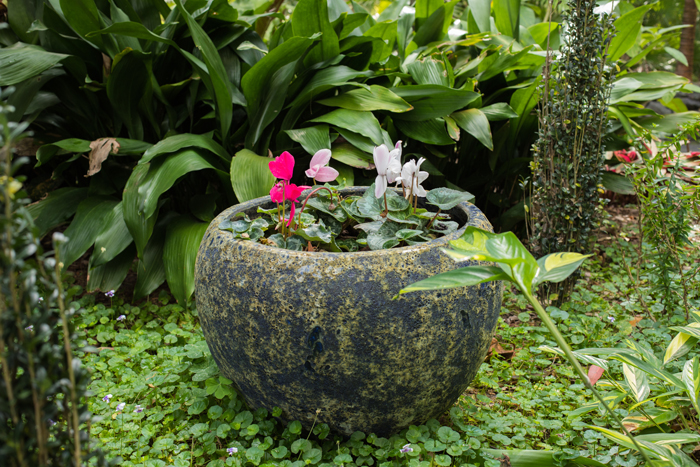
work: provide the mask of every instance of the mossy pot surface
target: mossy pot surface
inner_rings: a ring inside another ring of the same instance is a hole
[[[401,295],[397,300],[391,300],[403,288],[416,281],[475,262],[458,264],[439,251],[470,226],[493,230],[485,216],[471,203],[462,203],[451,211],[452,219],[465,226],[454,233],[419,245],[376,251],[342,253],[290,251],[234,238],[230,232],[219,230],[219,223],[243,211],[254,217],[258,207],[273,207],[269,196],[233,206],[220,214],[209,226],[198,252],[195,275],[197,308],[206,340],[222,375],[233,381],[252,409],[280,407],[288,420],[299,420],[309,429],[320,408],[317,423],[328,423],[333,430],[348,435],[356,431],[388,436],[412,424],[420,424],[445,412],[468,387],[485,356],[499,315],[503,288],[500,281],[477,286]],[[363,194],[365,186],[341,189],[342,196]]]

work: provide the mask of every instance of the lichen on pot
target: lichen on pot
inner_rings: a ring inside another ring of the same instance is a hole
[[[268,196],[229,208],[218,216],[208,228],[198,254],[195,277],[197,305],[204,334],[222,375],[233,381],[251,408],[282,408],[284,418],[300,420],[308,429],[321,409],[316,423],[327,423],[336,431],[347,435],[357,430],[387,436],[409,425],[422,423],[446,411],[471,382],[485,356],[500,309],[502,290],[500,282],[434,292],[421,292],[391,300],[404,286],[458,266],[439,250],[460,235],[463,229],[423,243],[393,249],[347,253],[293,251],[235,238],[231,232],[221,230],[219,225],[242,213],[254,214],[275,205]],[[453,218],[462,224],[492,230],[484,215],[471,203],[461,203],[451,211]],[[363,193],[367,188],[355,187],[339,190],[344,197]]]

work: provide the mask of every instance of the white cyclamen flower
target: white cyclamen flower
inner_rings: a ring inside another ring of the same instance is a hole
[[[390,152],[386,146],[382,145],[375,147],[373,153],[374,161],[378,175],[375,181],[375,194],[376,198],[382,197],[387,189],[388,183],[394,183],[401,171],[400,159],[401,155],[400,140],[395,149]]]
[[[420,165],[426,160],[421,157],[418,161],[412,160],[408,161],[403,167],[401,171],[401,176],[396,180],[401,182],[405,188],[407,188],[405,195],[407,199],[412,195],[421,197],[425,197],[427,193],[421,185],[428,177],[428,172],[420,171]]]

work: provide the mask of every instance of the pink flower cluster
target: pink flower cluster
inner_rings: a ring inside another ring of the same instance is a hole
[[[281,203],[285,201],[291,201],[291,207],[290,216],[286,226],[290,225],[295,213],[295,203],[303,191],[312,187],[303,185],[299,186],[291,183],[295,163],[295,159],[289,152],[285,151],[280,156],[269,162],[269,168],[271,172],[278,180],[270,191],[271,200],[277,203]],[[310,168],[304,173],[309,177],[319,182],[328,182],[333,181],[338,177],[339,171],[327,166],[330,161],[331,153],[330,149],[324,149],[316,152],[311,161]]]

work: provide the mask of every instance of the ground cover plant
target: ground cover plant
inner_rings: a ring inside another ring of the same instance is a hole
[[[304,431],[298,423],[285,424],[274,409],[248,412],[241,398],[219,374],[197,324],[196,309],[173,304],[165,291],[157,301],[133,305],[118,297],[88,295],[79,300],[85,310],[79,327],[81,336],[100,351],[83,356],[93,371],[91,410],[104,418],[91,429],[107,451],[123,457],[122,465],[346,465],[465,465],[499,467],[505,453],[513,465],[572,465],[581,456],[601,463],[586,465],[643,466],[639,453],[606,437],[593,427],[615,428],[584,385],[571,383],[577,378],[572,368],[549,348],[558,347],[522,296],[508,290],[491,353],[466,394],[442,417],[384,440],[369,433],[356,433],[348,440],[330,434],[320,415],[311,433]],[[663,361],[665,349],[678,333],[672,326],[689,326],[681,309],[663,312],[662,297],[650,294],[655,279],[645,276],[641,288],[654,315],[650,319],[634,293],[621,251],[626,241],[600,246],[599,253],[582,266],[585,280],[578,283],[569,302],[546,310],[576,352],[588,348],[623,348],[626,339]],[[636,419],[632,434],[674,433],[687,454],[699,443],[692,427],[698,420],[691,402],[667,402],[684,406],[689,429],[677,418],[657,422],[659,426],[646,427],[635,414],[622,362],[609,361],[603,378],[595,385],[606,399],[615,401],[616,413],[627,422]],[[635,223],[615,227],[607,221],[609,233],[635,238]],[[700,351],[694,341],[682,360],[694,360]],[[583,365],[591,366],[584,353],[580,356]],[[664,384],[654,383],[657,391],[663,391]],[[693,306],[699,305],[700,297],[693,296]],[[669,371],[681,371],[676,362]]]

